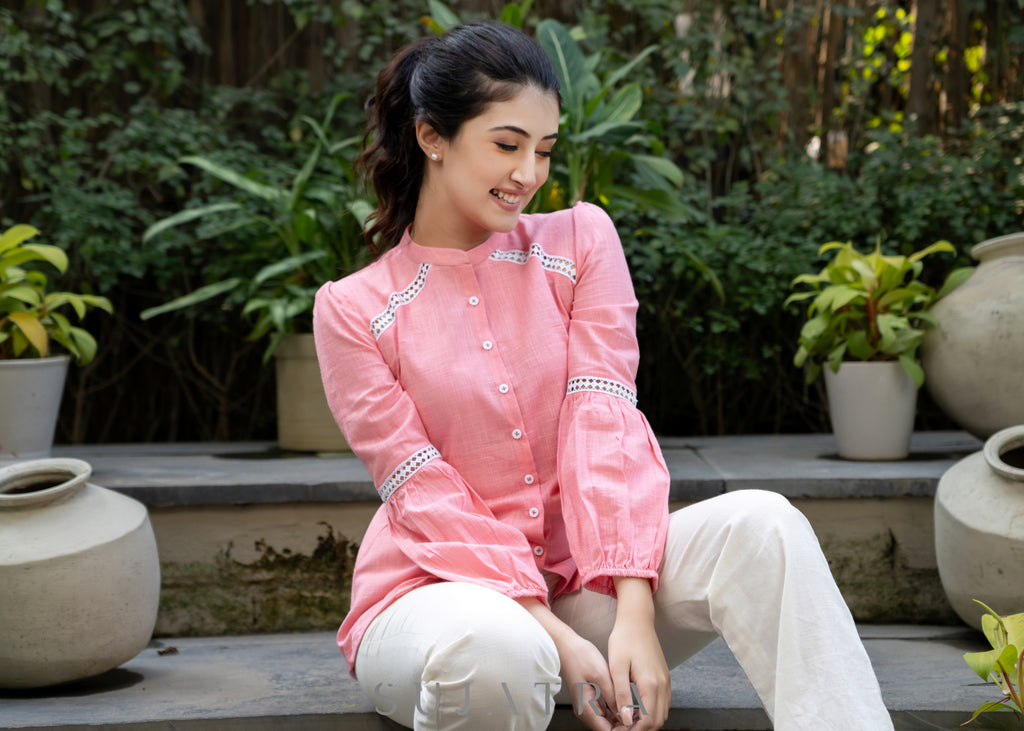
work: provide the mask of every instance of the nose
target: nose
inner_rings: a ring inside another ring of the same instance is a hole
[[[531,188],[536,184],[537,178],[537,163],[534,154],[529,154],[520,157],[510,177],[512,181],[526,188]]]

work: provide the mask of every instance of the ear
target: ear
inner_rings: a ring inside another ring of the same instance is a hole
[[[444,140],[441,136],[429,123],[419,121],[416,125],[416,134],[418,143],[426,156],[430,157],[432,154],[441,155]]]

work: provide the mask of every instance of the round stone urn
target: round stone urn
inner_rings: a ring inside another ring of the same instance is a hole
[[[131,498],[89,482],[92,467],[82,460],[53,458],[20,462],[0,469],[0,688],[35,688],[77,680],[106,672],[129,660],[148,645],[156,620],[160,589],[160,570],[155,539],[145,506]]]
[[[1024,231],[988,240],[973,246],[971,254],[979,263],[970,279],[930,308],[938,324],[926,332],[921,351],[922,365],[926,375],[926,386],[935,401],[945,414],[975,436],[983,439],[1004,428],[1024,423],[1024,380],[1020,366],[1024,361]]]
[[[986,611],[973,600],[980,600],[1002,615],[1024,611],[1024,424],[997,432],[986,440],[983,449],[956,463],[940,478],[934,506],[936,556],[941,583],[954,610],[969,625],[981,630],[981,616]]]

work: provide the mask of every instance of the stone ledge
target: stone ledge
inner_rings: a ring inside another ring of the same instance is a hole
[[[103,728],[115,731],[253,731],[315,731],[339,728],[393,731],[399,727],[378,715],[348,674],[331,632],[302,634],[168,639],[156,642],[122,667],[90,680],[61,688],[32,691],[0,691],[0,727],[10,729],[45,729],[68,731]],[[966,628],[863,625],[859,627],[897,731],[958,728],[979,705],[996,697],[995,686],[981,683],[963,661],[962,653],[986,648],[982,636]],[[771,727],[749,682],[722,640],[716,641],[672,671],[673,707],[665,730],[692,731],[767,731]],[[971,727],[982,729],[1019,729],[1019,724],[1011,713],[989,714]],[[558,731],[583,728],[567,706],[559,706],[549,730]]]
[[[222,443],[129,444],[56,446],[53,456],[76,457],[92,463],[94,482],[134,497],[150,507],[365,501],[378,499],[365,467],[351,454],[305,454],[279,451],[271,441]],[[982,442],[965,432],[915,433],[909,459],[889,462],[860,462],[839,459],[832,435],[766,435],[731,437],[662,438],[661,443],[672,480],[670,496],[671,501],[694,501],[737,489],[758,488],[776,491],[790,498],[901,497],[933,497],[939,477],[956,461],[982,447]]]

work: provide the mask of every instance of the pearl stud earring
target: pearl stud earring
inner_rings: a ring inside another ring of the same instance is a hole
[[[438,154],[436,153],[432,153],[431,155],[431,159],[435,161],[438,159]]]

